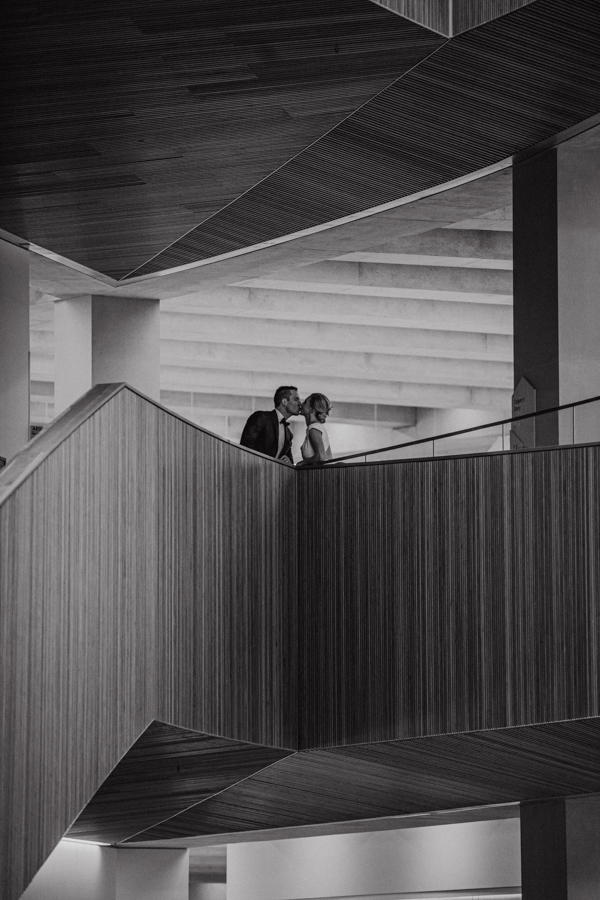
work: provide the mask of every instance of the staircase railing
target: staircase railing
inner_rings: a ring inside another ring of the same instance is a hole
[[[435,458],[533,449],[545,447],[600,443],[600,396],[595,396],[587,399],[481,425],[400,443],[373,450],[359,452],[334,458],[324,464],[329,466],[346,463],[402,461],[412,459]]]

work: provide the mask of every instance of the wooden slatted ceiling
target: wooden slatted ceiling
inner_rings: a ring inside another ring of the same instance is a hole
[[[452,33],[456,35],[498,17],[503,16],[521,7],[538,0],[486,0],[485,4],[477,0],[452,0],[452,10],[453,14]]]
[[[146,730],[111,773],[68,831],[70,838],[112,843],[126,839],[173,816],[242,780],[292,752],[233,741],[154,722]]]
[[[440,37],[365,0],[208,0],[136,0],[83,4],[68,0],[31,3],[25,16],[21,4],[8,0],[4,4],[3,144],[0,153],[0,227],[94,269],[116,276],[125,274],[247,190],[317,138],[438,46]]]
[[[137,836],[136,841],[163,840],[353,820],[497,803],[599,792],[600,788],[600,720],[594,719],[485,732],[446,735],[396,742],[371,743],[295,754],[234,787]]]
[[[500,161],[598,112],[600,6],[590,0],[538,0],[510,14],[452,39],[310,147],[243,196],[132,273],[142,275],[204,259],[306,229],[440,184]]]

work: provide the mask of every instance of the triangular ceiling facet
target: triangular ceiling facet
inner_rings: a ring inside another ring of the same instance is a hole
[[[372,0],[378,4],[393,12],[447,37],[451,37],[451,9],[450,0]]]
[[[447,37],[451,37],[507,14],[536,0],[487,0],[483,2],[479,0],[372,0],[378,5]]]

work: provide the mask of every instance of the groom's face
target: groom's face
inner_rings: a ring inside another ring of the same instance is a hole
[[[284,415],[287,419],[290,416],[299,415],[301,407],[301,401],[297,390],[290,395],[290,397],[282,401],[282,405],[285,409]]]

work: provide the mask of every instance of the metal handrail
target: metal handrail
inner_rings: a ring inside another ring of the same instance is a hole
[[[572,403],[549,408],[518,416],[456,431],[432,436],[398,444],[386,446],[378,449],[360,452],[341,457],[336,457],[323,462],[322,465],[332,465],[343,461],[370,456],[393,450],[429,443],[456,436],[483,430],[498,426],[503,426],[515,422],[569,409],[600,401],[600,395]]]

